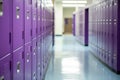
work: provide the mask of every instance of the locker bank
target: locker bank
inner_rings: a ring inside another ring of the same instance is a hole
[[[119,47],[120,43],[120,32],[119,28],[120,22],[120,0],[0,0],[0,80],[120,80],[120,51]]]
[[[42,80],[42,78],[44,78],[45,73],[47,69],[46,66],[48,66],[49,61],[51,57],[50,47],[52,50],[53,43],[53,39],[52,41],[54,35],[53,34],[54,20],[53,15],[54,11],[53,7],[48,7],[45,5],[50,4],[43,0],[25,0],[27,1],[21,0],[0,0],[0,38],[1,36],[0,45],[0,80]],[[44,45],[46,46],[41,46]],[[49,13],[49,17],[48,15]]]

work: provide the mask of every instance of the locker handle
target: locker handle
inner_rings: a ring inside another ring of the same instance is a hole
[[[0,16],[3,16],[3,0],[0,0]]]
[[[36,73],[34,71],[33,76],[33,80],[36,80]]]
[[[34,48],[34,52],[33,52],[35,56],[36,54],[36,48]]]
[[[20,8],[18,7],[16,7],[16,18],[19,19],[20,17]]]
[[[27,21],[30,17],[29,18],[30,13],[29,10],[27,10]]]
[[[17,62],[17,73],[20,73],[20,66],[21,66],[20,62]]]
[[[4,76],[2,76],[1,75],[0,80],[5,80]]]
[[[31,61],[28,59],[30,59],[30,55],[31,54],[27,53],[27,62]]]
[[[40,62],[38,65],[38,69],[40,70]]]

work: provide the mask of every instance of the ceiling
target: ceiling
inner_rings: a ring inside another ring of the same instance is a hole
[[[87,1],[87,4],[91,4],[92,2],[92,0],[52,0],[53,2],[57,2],[58,3],[64,1]]]

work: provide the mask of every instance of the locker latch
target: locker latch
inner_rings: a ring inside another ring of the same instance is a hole
[[[0,80],[5,80],[3,75],[2,77],[1,75]]]
[[[0,0],[0,16],[3,16],[3,0]]]

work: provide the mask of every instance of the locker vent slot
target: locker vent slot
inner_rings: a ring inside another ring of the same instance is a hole
[[[0,0],[0,16],[3,16],[3,0]]]
[[[17,73],[20,73],[20,64],[21,66],[20,62],[17,62]]]
[[[19,19],[20,17],[20,8],[18,7],[16,7],[16,18]]]
[[[0,80],[5,80],[3,75],[2,77],[1,75]]]

